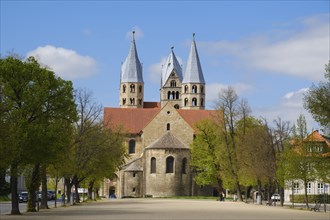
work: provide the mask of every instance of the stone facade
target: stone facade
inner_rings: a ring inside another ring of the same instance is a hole
[[[156,197],[173,196],[212,195],[213,189],[209,186],[197,186],[193,179],[193,174],[190,164],[190,145],[193,141],[196,130],[195,124],[204,119],[211,118],[215,111],[205,110],[205,83],[196,47],[195,39],[193,40],[188,60],[185,74],[183,75],[182,67],[177,60],[172,47],[170,55],[162,68],[160,95],[160,102],[144,102],[144,86],[141,63],[138,58],[133,32],[133,37],[129,53],[122,66],[120,88],[120,108],[105,108],[104,117],[105,125],[111,128],[121,126],[125,132],[127,151],[129,155],[125,163],[116,174],[116,178],[112,180],[115,191],[110,193],[115,193],[118,198],[152,196]]]

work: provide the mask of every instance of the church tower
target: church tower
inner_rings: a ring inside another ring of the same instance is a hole
[[[174,47],[171,47],[171,51],[169,56],[166,62],[162,67],[161,78],[161,86],[160,93],[161,107],[163,107],[167,102],[171,102],[174,107],[178,109],[180,108],[181,104],[181,86],[183,78],[182,75],[182,68],[179,63],[173,51]]]
[[[129,53],[121,68],[120,91],[120,108],[143,108],[144,98],[144,85],[142,71],[142,66],[139,60],[136,47],[134,35],[135,33],[133,30],[132,35],[132,39],[130,48]]]
[[[195,38],[195,34],[193,34],[193,40],[191,46],[190,52],[187,63],[182,83],[182,87],[181,102],[182,109],[205,109],[205,83],[203,74],[198,54],[196,46]]]

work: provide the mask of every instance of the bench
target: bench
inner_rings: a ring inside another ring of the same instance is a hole
[[[320,211],[320,209],[321,203],[316,203],[314,207],[310,209],[312,210],[311,211],[317,212],[315,211]]]

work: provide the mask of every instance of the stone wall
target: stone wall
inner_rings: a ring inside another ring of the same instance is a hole
[[[167,124],[170,123],[170,132],[174,134],[178,139],[188,146],[192,143],[194,131],[189,125],[179,114],[169,102],[165,106],[155,117],[143,130],[143,148],[148,146],[157,140],[167,132]]]
[[[144,157],[145,159],[145,195],[152,195],[153,197],[174,196],[189,196],[191,191],[191,176],[189,170],[190,157],[190,153],[189,149],[174,149],[170,150],[160,149],[146,149]],[[174,173],[166,173],[166,158],[169,156],[174,157]],[[152,157],[156,158],[156,173],[151,173],[151,159]],[[187,159],[187,170],[186,174],[182,173],[182,163],[183,157]]]

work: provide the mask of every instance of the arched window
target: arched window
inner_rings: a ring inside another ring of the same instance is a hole
[[[192,87],[192,93],[197,93],[197,87],[198,86],[194,85]]]
[[[170,157],[167,157],[166,162],[166,173],[174,173],[174,158],[172,156],[168,156]]]
[[[131,105],[135,105],[135,98],[130,98],[130,103]]]
[[[167,123],[167,127],[166,125],[167,129],[168,132],[170,129],[170,123]]]
[[[182,163],[182,174],[186,174],[187,172],[187,159],[185,158],[183,158]]]
[[[123,93],[126,93],[126,85],[123,85]]]
[[[166,99],[171,99],[171,92],[169,90],[167,96],[169,97]]]
[[[192,98],[192,106],[197,106],[197,98],[193,97],[195,98]]]
[[[189,86],[185,85],[184,90],[185,93],[189,92],[188,91],[188,87]]]
[[[156,173],[156,158],[152,157],[151,160],[150,174],[151,173]]]
[[[139,99],[139,105],[142,105],[142,99]]]
[[[200,89],[201,90],[201,94],[205,93],[204,92],[204,87],[202,85]]]
[[[173,79],[170,83],[171,88],[172,87],[176,87],[176,81],[174,80]]]
[[[129,154],[134,154],[135,152],[135,147],[136,143],[134,139],[130,139],[132,140],[129,140]]]
[[[171,99],[175,99],[175,91],[172,91],[172,94]]]
[[[204,106],[204,100],[205,99],[201,98],[201,106]]]
[[[130,91],[131,93],[135,93],[135,86],[136,85],[132,84],[130,86]]]
[[[188,98],[185,98],[184,102],[184,106],[187,106],[188,104]]]
[[[126,98],[123,98],[122,101],[123,105],[127,104],[126,103]]]
[[[139,89],[139,93],[143,92],[142,91],[142,86],[140,84]]]
[[[179,99],[179,90],[178,92],[177,90],[175,99]]]

